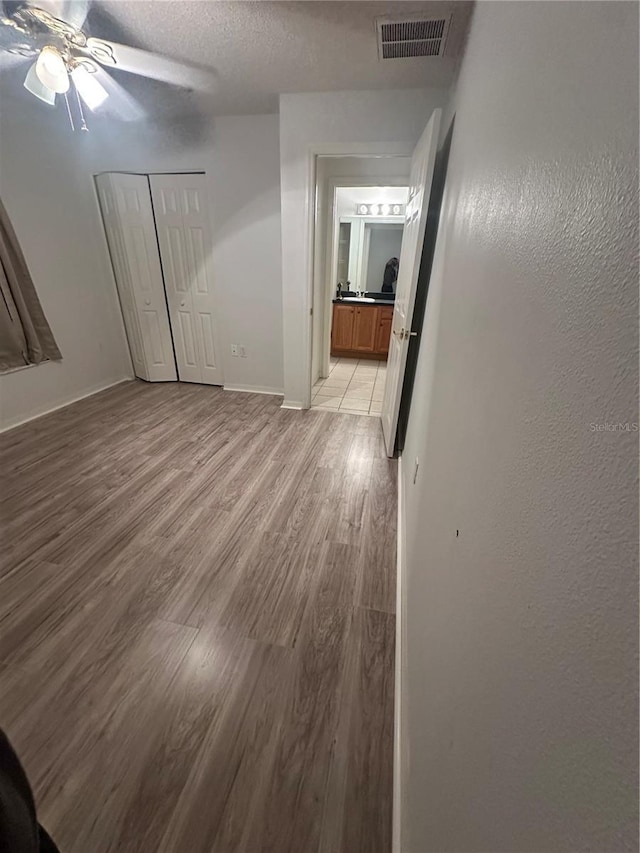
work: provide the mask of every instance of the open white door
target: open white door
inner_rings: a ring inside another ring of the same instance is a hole
[[[389,346],[386,381],[381,419],[387,454],[393,457],[404,375],[420,265],[424,241],[429,199],[439,135],[441,109],[435,109],[412,155],[409,196],[406,208],[405,222],[400,257],[391,338]]]
[[[221,352],[218,333],[217,312],[211,269],[211,241],[205,175],[194,173],[190,174],[151,174],[150,181],[154,211],[179,375],[181,381],[219,385],[223,384]]]

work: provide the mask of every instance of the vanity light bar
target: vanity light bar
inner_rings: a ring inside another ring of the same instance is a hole
[[[369,216],[397,216],[404,215],[405,211],[405,204],[368,204],[360,203],[356,205],[356,215]]]

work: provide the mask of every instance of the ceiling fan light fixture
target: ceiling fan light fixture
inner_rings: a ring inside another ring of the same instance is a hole
[[[63,94],[69,90],[70,82],[64,59],[60,52],[54,46],[45,46],[40,53],[36,62],[35,71],[41,83],[46,87],[56,93]]]
[[[33,63],[30,67],[24,82],[24,87],[32,94],[44,102],[50,105],[55,105],[55,101],[56,93],[44,85],[40,80],[36,71],[36,63]]]
[[[88,108],[95,111],[108,97],[108,92],[96,78],[82,64],[78,64],[73,70],[71,75],[75,86],[78,93]]]

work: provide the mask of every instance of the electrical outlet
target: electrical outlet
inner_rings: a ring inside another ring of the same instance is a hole
[[[231,354],[233,357],[237,357],[239,353],[238,352],[238,345],[236,344],[232,344],[231,347]]]
[[[247,357],[247,354],[245,345],[239,345],[239,353],[240,357],[245,358]]]

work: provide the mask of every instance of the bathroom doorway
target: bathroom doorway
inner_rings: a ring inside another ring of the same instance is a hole
[[[311,406],[343,412],[379,416],[381,411],[392,322],[396,282],[408,192],[407,179],[403,174],[408,165],[405,158],[392,158],[403,162],[396,164],[399,173],[390,180],[350,184],[345,180],[329,179],[325,188],[325,226],[317,231],[314,278],[312,377]],[[322,192],[319,186],[318,201],[322,202]],[[324,175],[318,169],[319,184]],[[322,212],[322,204],[318,204],[319,216]]]

